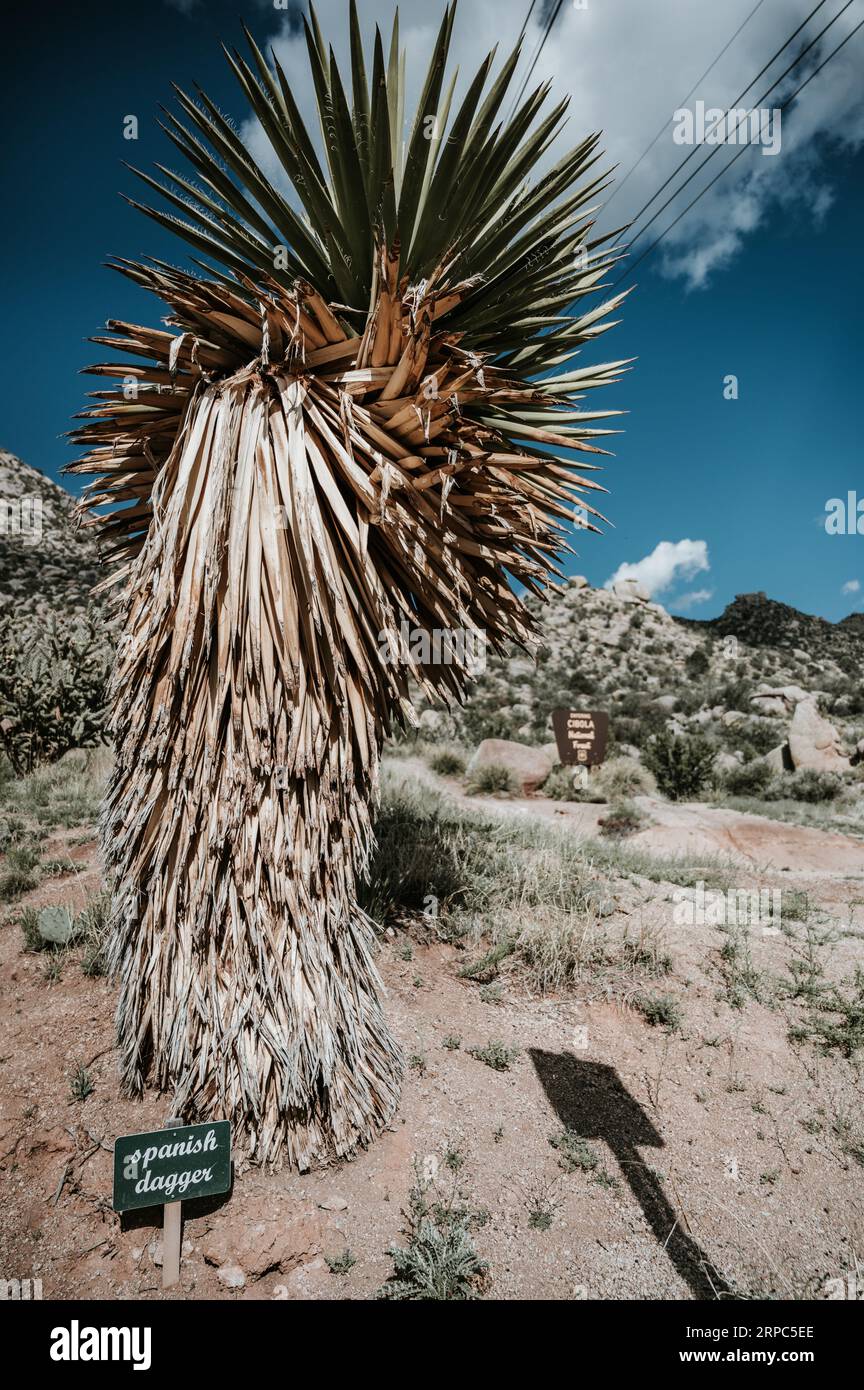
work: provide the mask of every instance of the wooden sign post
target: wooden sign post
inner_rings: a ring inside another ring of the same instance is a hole
[[[163,1289],[178,1283],[182,1233],[182,1200],[227,1192],[231,1187],[230,1122],[223,1121],[187,1126],[171,1118],[161,1131],[118,1137],[114,1147],[113,1210],[120,1212],[163,1204]]]
[[[182,1239],[182,1201],[166,1203],[163,1210],[163,1265],[162,1282],[163,1290],[179,1282]],[[169,1119],[165,1124],[166,1129],[182,1127],[182,1119]]]
[[[562,764],[579,766],[587,769],[604,761],[608,741],[609,719],[608,712],[555,709],[552,714],[552,722],[559,754]]]

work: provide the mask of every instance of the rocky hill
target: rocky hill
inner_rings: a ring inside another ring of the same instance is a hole
[[[818,709],[832,720],[838,738],[832,747],[852,756],[864,733],[864,630],[853,618],[837,626],[757,595],[739,596],[716,621],[698,622],[673,617],[636,585],[626,582],[611,589],[593,590],[584,578],[574,576],[541,612],[542,643],[536,662],[515,650],[501,657],[491,653],[467,709],[443,716],[430,708],[422,712],[421,724],[429,733],[448,734],[474,744],[484,738],[500,738],[545,745],[551,737],[550,713],[554,708],[588,706],[609,711],[612,743],[636,750],[667,723],[675,733],[707,733],[722,751],[740,761],[778,751],[785,743],[797,705]]]
[[[75,528],[72,519],[74,500],[66,490],[7,451],[0,451],[0,611],[36,612],[48,609],[68,611],[86,608],[91,601],[90,592],[101,576],[96,544],[90,533]]]
[[[798,651],[807,656],[826,658],[851,674],[854,669],[859,669],[864,651],[864,614],[851,614],[839,624],[833,624],[821,618],[805,614],[785,604],[768,598],[762,592],[737,596],[717,619],[705,621],[678,619],[680,624],[714,637],[735,636],[752,647],[774,647]]]

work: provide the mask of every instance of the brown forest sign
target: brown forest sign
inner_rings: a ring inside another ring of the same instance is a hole
[[[592,712],[558,709],[552,712],[552,722],[561,762],[566,765],[596,766],[604,761],[608,741],[609,719],[608,712]]]

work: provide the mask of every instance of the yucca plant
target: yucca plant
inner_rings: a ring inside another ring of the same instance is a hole
[[[382,740],[395,721],[412,721],[411,688],[451,701],[464,698],[469,676],[458,646],[438,664],[410,634],[480,632],[494,645],[533,642],[533,623],[511,581],[542,596],[573,518],[596,530],[584,492],[599,488],[568,455],[597,455],[600,413],[579,408],[584,392],[616,379],[625,363],[572,367],[581,348],[602,333],[621,296],[581,312],[619,253],[591,235],[593,203],[604,185],[593,135],[529,182],[562,125],[566,102],[547,112],[545,83],[501,118],[520,52],[514,50],[494,78],[491,53],[457,105],[446,75],[456,4],[446,8],[409,136],[403,145],[405,66],[395,20],[388,60],[377,30],[369,80],[355,5],[350,6],[350,91],[312,13],[305,33],[322,134],[323,161],[275,55],[225,53],[294,194],[268,179],[213,101],[176,92],[183,117],[168,115],[164,130],[198,175],[140,173],[180,214],[142,208],[206,256],[195,276],[160,262],[116,261],[115,268],[168,303],[167,331],[112,321],[100,342],[137,360],[89,369],[123,384],[97,393],[75,437],[90,450],[71,471],[99,474],[85,494],[114,569],[125,624],[112,687],[117,762],[104,813],[105,856],[117,882],[111,959],[122,980],[118,1020],[125,1086],[135,1094],[149,1075],[173,1093],[173,1113],[230,1116],[254,1157],[306,1166],[348,1153],[387,1123],[397,1106],[401,1061],[379,1005],[370,922],[356,904],[355,885],[367,866]]]

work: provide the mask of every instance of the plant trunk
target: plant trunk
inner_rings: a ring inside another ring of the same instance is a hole
[[[148,1078],[172,1094],[172,1109],[187,1119],[227,1117],[249,1155],[261,1161],[285,1160],[302,1169],[348,1154],[387,1124],[397,1104],[402,1063],[379,1006],[371,924],[356,903],[355,882],[366,866],[371,841],[370,808],[376,792],[382,726],[342,623],[348,586],[310,471],[303,413],[304,387],[244,372],[219,385],[196,388],[182,430],[156,484],[152,522],[127,588],[125,622],[112,686],[117,761],[103,820],[104,854],[116,885],[110,962],[121,984],[117,1021],[125,1089],[138,1095]]]

